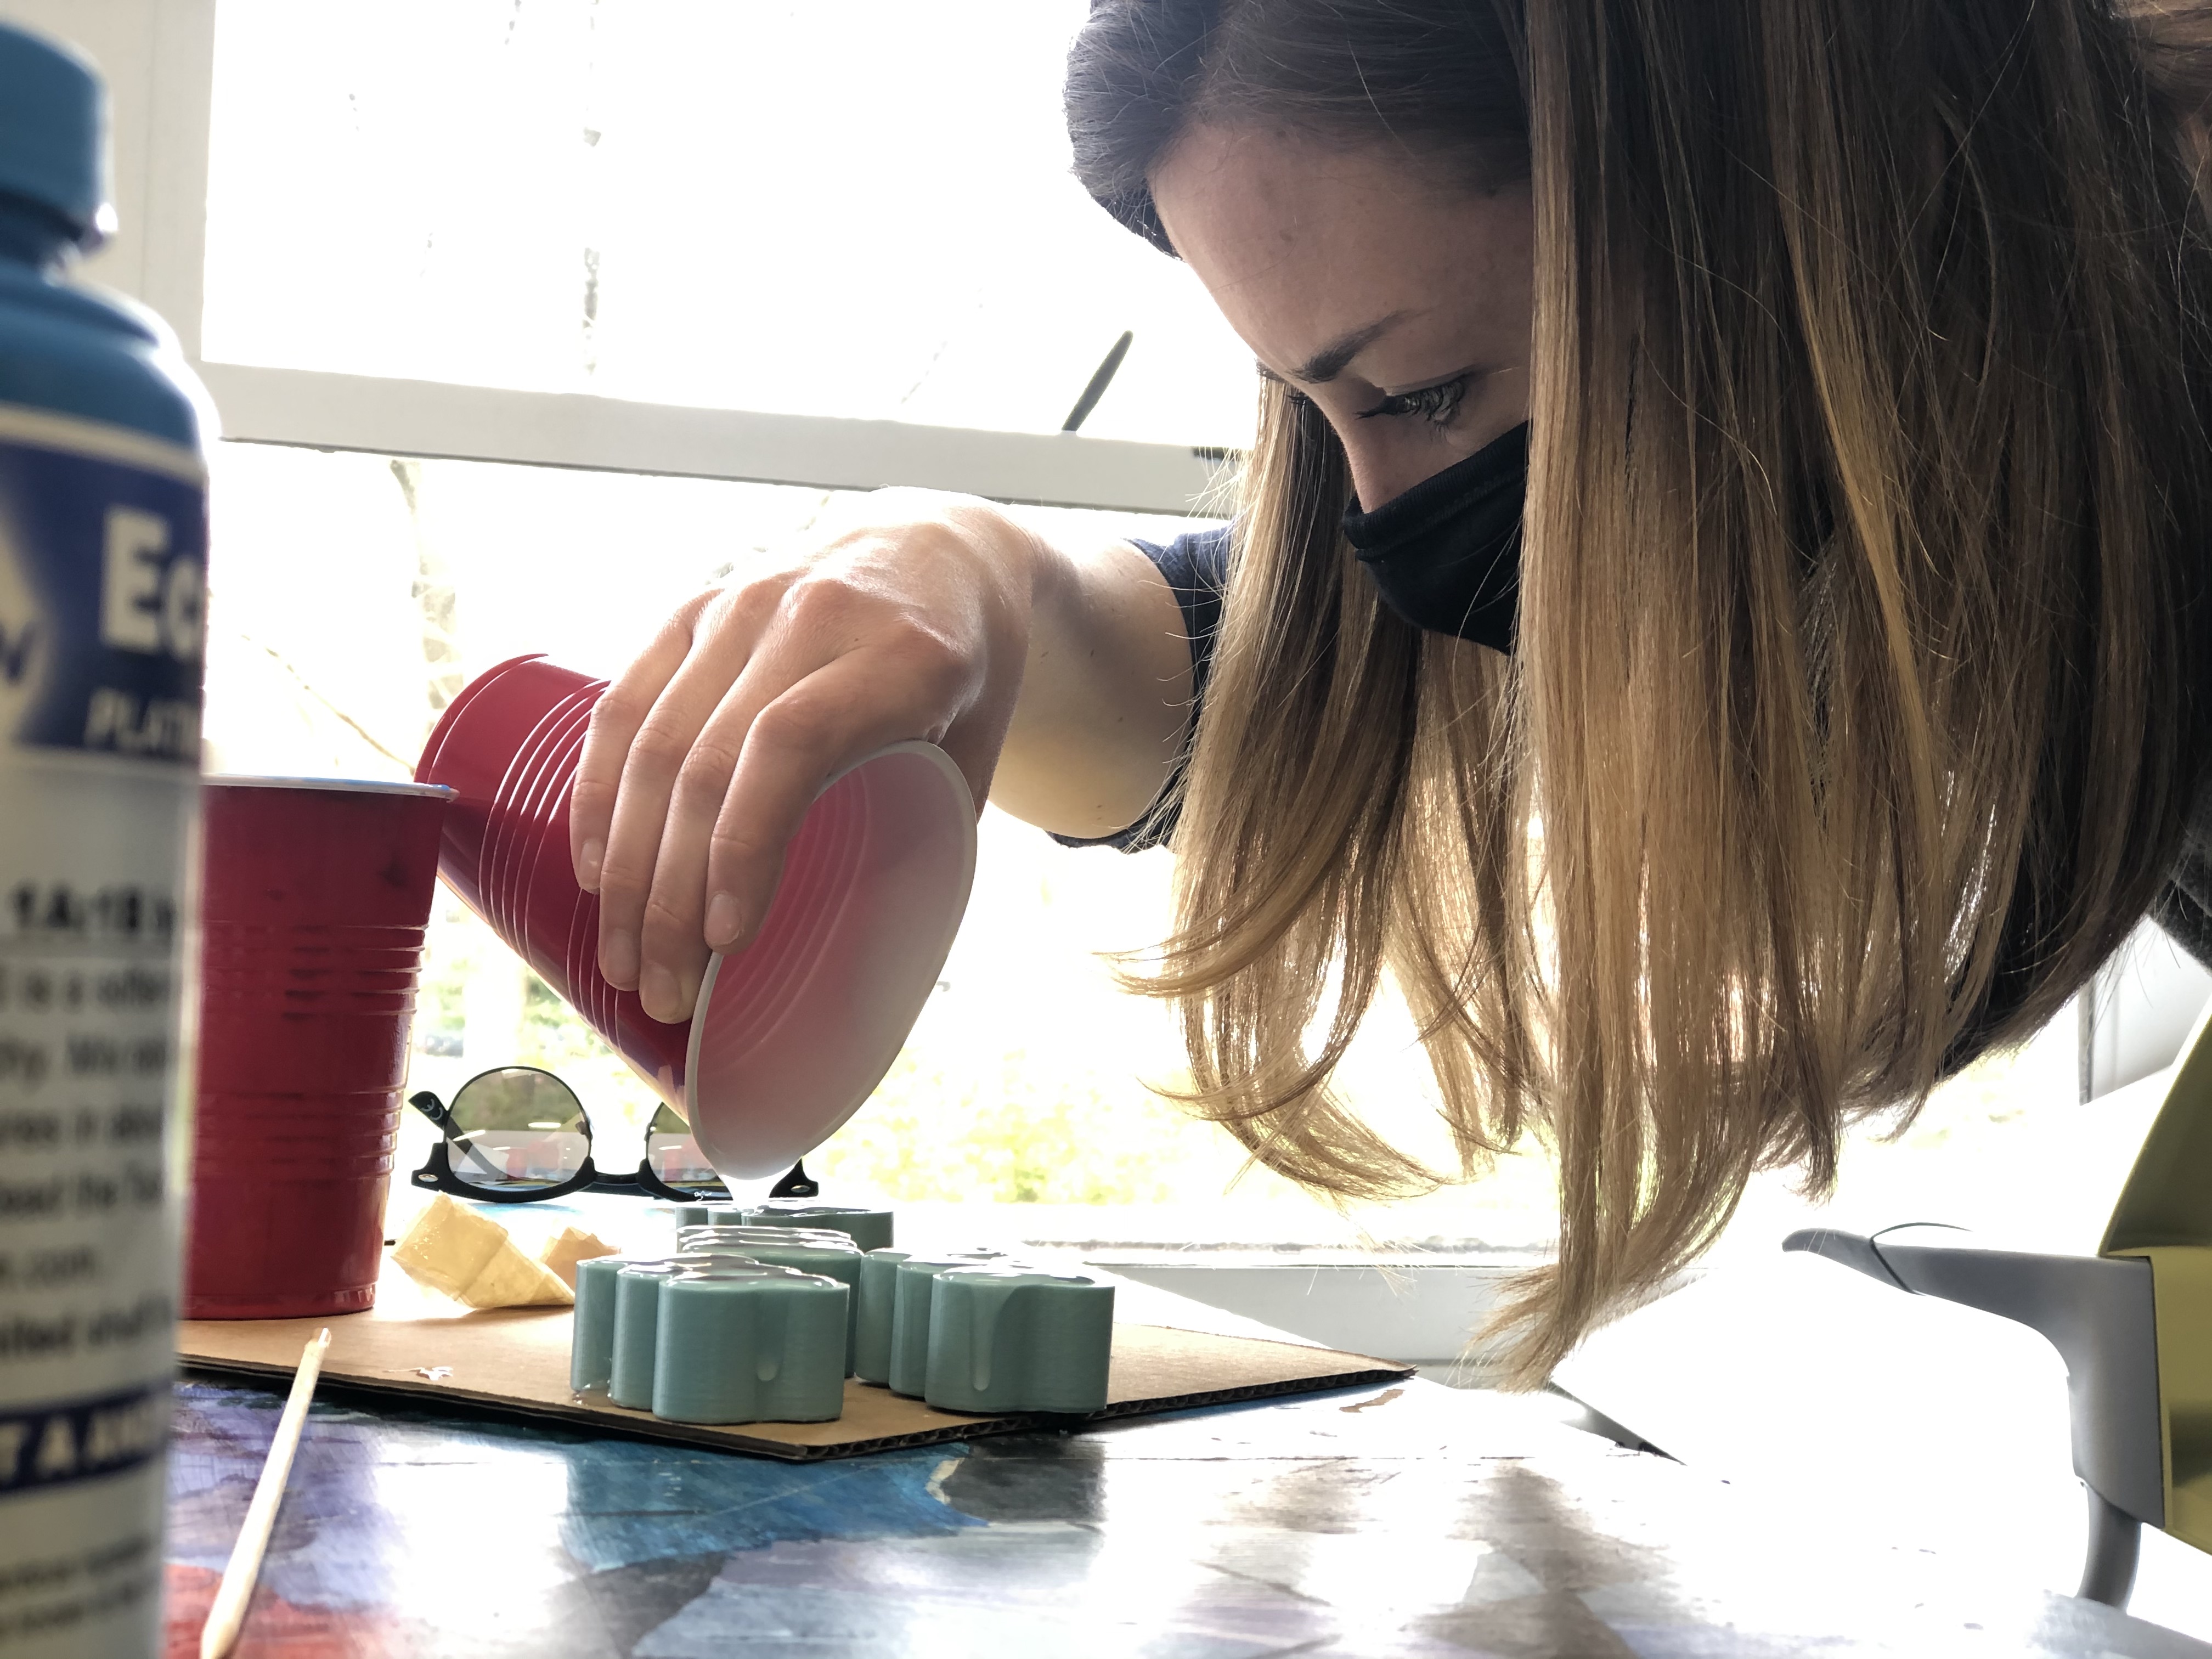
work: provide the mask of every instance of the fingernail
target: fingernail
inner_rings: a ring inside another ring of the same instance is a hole
[[[604,843],[597,839],[584,842],[578,859],[578,878],[580,884],[587,891],[598,891],[605,850]]]
[[[674,975],[665,968],[654,964],[644,969],[639,989],[640,1000],[647,1015],[664,1024],[674,1024],[686,1016],[681,1006],[681,991]]]
[[[726,892],[717,892],[712,898],[707,910],[704,927],[704,939],[709,947],[718,951],[725,949],[737,939],[741,926],[741,915],[734,896]]]
[[[602,972],[611,983],[618,986],[635,984],[639,969],[639,955],[636,937],[625,932],[610,933],[603,942],[601,952]]]

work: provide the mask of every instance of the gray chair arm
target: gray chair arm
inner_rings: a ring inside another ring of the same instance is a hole
[[[2165,1524],[2164,1470],[2150,1263],[2142,1259],[2063,1256],[1960,1245],[1909,1243],[1881,1233],[1870,1238],[1825,1228],[1791,1234],[1783,1249],[1819,1255],[1899,1289],[1969,1306],[2024,1324],[2045,1337],[2059,1352],[2068,1370],[2073,1466],[2091,1492],[2092,1519],[2089,1559],[2081,1595],[2123,1607],[2132,1583],[2137,1534],[2133,1523]]]

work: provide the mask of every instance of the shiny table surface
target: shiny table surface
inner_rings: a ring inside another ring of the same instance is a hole
[[[537,1659],[890,1659],[890,1655],[970,1659],[1256,1659],[1264,1654],[1705,1659],[1707,1656],[2079,1656],[2081,1659],[2212,1659],[2212,1647],[1972,1564],[1826,1533],[1814,1502],[1784,1516],[1688,1468],[1565,1427],[1530,1401],[1413,1382],[1130,1422],[1076,1436],[1027,1435],[806,1466],[780,1463],[341,1395],[317,1401],[238,1654],[301,1659],[529,1655]],[[168,1545],[171,1654],[188,1655],[244,1510],[282,1396],[204,1377],[180,1382]]]

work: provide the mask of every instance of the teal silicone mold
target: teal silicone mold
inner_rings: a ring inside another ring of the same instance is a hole
[[[744,1225],[830,1230],[846,1234],[863,1252],[891,1247],[895,1241],[894,1215],[891,1211],[821,1204],[804,1200],[773,1200],[745,1210],[742,1217]]]
[[[616,1297],[615,1277],[631,1263],[629,1258],[609,1256],[590,1259],[578,1264],[572,1342],[571,1385],[576,1390],[606,1387],[611,1382],[614,1339]]]
[[[682,1271],[751,1265],[746,1257],[729,1251],[691,1250],[665,1258],[623,1261],[612,1274],[611,1355],[607,1383],[609,1397],[615,1404],[638,1410],[650,1410],[657,1327],[658,1296],[661,1282]],[[580,1369],[575,1342],[583,1328],[580,1321],[572,1327],[572,1382]]]
[[[663,1419],[697,1424],[830,1421],[842,1414],[850,1291],[842,1281],[772,1266],[688,1269],[665,1280],[659,1290],[651,1409]]]
[[[893,1393],[920,1398],[925,1394],[932,1310],[931,1290],[935,1275],[952,1268],[1005,1263],[1002,1254],[981,1249],[926,1257],[911,1255],[896,1264],[894,1275],[890,1351],[885,1381]]]
[[[678,1249],[710,1249],[749,1250],[756,1245],[771,1247],[798,1243],[822,1245],[836,1250],[852,1246],[849,1236],[830,1230],[805,1230],[777,1226],[756,1227],[731,1224],[706,1226],[684,1226],[677,1231]]]
[[[845,1365],[847,1376],[852,1372],[855,1317],[863,1256],[848,1236],[839,1232],[769,1226],[682,1230],[678,1242],[687,1249],[735,1249],[753,1261],[833,1278],[846,1285],[849,1291]]]
[[[862,1382],[883,1387],[890,1382],[897,1267],[910,1257],[911,1253],[890,1249],[871,1249],[862,1259],[860,1280],[854,1306],[854,1372]]]
[[[631,1262],[615,1274],[616,1297],[609,1395],[615,1404],[635,1410],[650,1410],[652,1405],[659,1296],[664,1282],[684,1269],[671,1260]]]
[[[924,1398],[934,1408],[971,1413],[1096,1413],[1106,1405],[1112,1340],[1114,1288],[1084,1276],[1053,1274],[1009,1267],[984,1267],[949,1269],[933,1276]]]
[[[678,1203],[669,1206],[678,1229],[697,1226],[731,1224],[742,1224],[743,1207],[732,1200],[714,1200]]]

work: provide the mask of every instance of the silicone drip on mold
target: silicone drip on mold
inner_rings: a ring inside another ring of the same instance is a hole
[[[1086,1413],[1103,1409],[1108,1398],[1112,1340],[1114,1290],[1085,1275],[1051,1273],[1008,1266],[947,1269],[931,1279],[932,1316],[924,1399],[935,1408],[956,1411]]]
[[[988,1266],[1006,1261],[1003,1253],[985,1249],[929,1256],[908,1255],[894,1269],[890,1348],[886,1382],[892,1392],[914,1398],[924,1396],[933,1317],[933,1285],[937,1274],[958,1267]]]
[[[683,1272],[666,1280],[656,1358],[653,1410],[669,1419],[713,1424],[759,1420],[829,1421],[842,1414],[843,1368],[837,1363],[849,1291],[837,1280],[774,1265]]]
[[[888,1209],[822,1204],[811,1200],[778,1200],[745,1208],[742,1224],[806,1229],[809,1223],[818,1223],[820,1230],[838,1232],[848,1237],[864,1251],[890,1247],[895,1241],[895,1213]]]
[[[857,1340],[858,1304],[864,1256],[847,1234],[774,1227],[738,1227],[683,1228],[678,1233],[678,1245],[690,1249],[726,1248],[741,1249],[752,1259],[836,1279],[848,1288],[846,1340],[844,1346],[844,1375],[853,1375]]]

